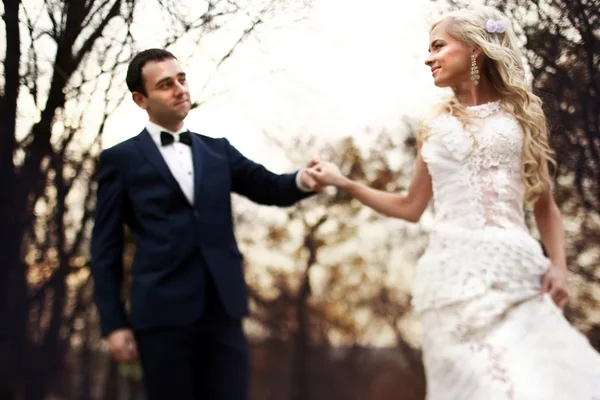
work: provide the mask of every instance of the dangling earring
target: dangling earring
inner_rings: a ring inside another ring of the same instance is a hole
[[[480,77],[476,62],[476,58],[474,54],[472,54],[471,57],[471,79],[473,82],[475,86],[477,86],[479,82]]]

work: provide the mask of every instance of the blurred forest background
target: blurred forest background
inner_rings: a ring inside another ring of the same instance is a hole
[[[111,361],[101,344],[89,270],[89,243],[95,197],[94,173],[109,119],[128,97],[123,77],[131,55],[139,50],[132,28],[146,17],[145,8],[151,2],[160,15],[165,40],[153,47],[175,48],[183,42],[190,48],[234,23],[238,32],[220,50],[204,88],[247,42],[302,23],[319,0],[202,0],[191,8],[176,0],[3,0],[2,78],[0,92],[0,399],[143,399],[139,365],[120,366]],[[425,385],[419,347],[419,327],[410,308],[410,284],[415,263],[427,241],[427,216],[417,225],[383,218],[341,194],[329,192],[282,211],[254,205],[245,199],[235,198],[237,234],[245,259],[252,311],[246,327],[252,344],[252,399],[302,400],[423,399]],[[558,169],[555,179],[555,194],[564,216],[572,297],[565,314],[600,349],[600,60],[600,0],[508,0],[486,1],[511,15],[525,46],[534,89],[544,99],[551,130],[551,143],[557,155]],[[266,139],[296,167],[316,153],[337,163],[347,175],[377,188],[404,191],[411,175],[415,149],[411,133],[415,118],[398,110],[401,133],[362,127],[368,133],[362,142],[351,136],[326,140],[308,135],[265,134]],[[436,12],[466,4],[459,1],[435,1]],[[211,98],[200,96],[192,113],[201,110]],[[125,254],[130,262],[134,249],[130,245]]]

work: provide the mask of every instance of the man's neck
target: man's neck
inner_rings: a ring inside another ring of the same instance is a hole
[[[153,123],[171,132],[176,132],[180,130],[184,125],[184,121],[182,120],[178,122],[174,123],[170,123],[162,121],[159,121],[151,117],[148,119]]]

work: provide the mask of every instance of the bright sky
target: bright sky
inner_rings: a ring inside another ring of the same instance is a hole
[[[190,130],[216,137],[226,137],[246,155],[276,169],[289,168],[280,150],[270,145],[263,132],[281,139],[301,135],[315,135],[325,140],[351,135],[362,138],[366,145],[374,138],[363,134],[367,128],[376,133],[383,129],[401,134],[401,119],[403,115],[415,116],[422,112],[441,93],[433,85],[429,70],[423,63],[427,53],[429,16],[434,7],[426,0],[411,1],[410,6],[397,0],[372,0],[368,3],[343,0],[315,0],[307,18],[299,22],[267,23],[259,30],[260,41],[250,40],[238,48],[234,56],[225,63],[203,93],[201,89],[213,71],[214,60],[229,48],[237,32],[226,31],[209,38],[195,52],[195,57],[189,61],[184,46],[172,50],[184,64],[189,76],[193,100],[207,100],[200,108],[191,112],[186,121]],[[147,116],[128,99],[109,122],[104,140],[104,147],[108,147],[138,133],[146,123]],[[137,29],[149,34],[136,35],[144,39],[139,48],[154,47],[157,34],[152,36],[154,22],[149,16]],[[152,10],[145,10],[145,15],[152,15]]]

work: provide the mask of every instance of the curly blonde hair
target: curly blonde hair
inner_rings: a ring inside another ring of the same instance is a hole
[[[450,12],[431,25],[430,31],[443,21],[447,21],[447,31],[450,36],[462,42],[481,50],[485,59],[481,73],[487,77],[500,95],[500,106],[518,120],[523,130],[524,135],[522,153],[521,173],[525,188],[525,203],[534,203],[549,183],[544,174],[550,162],[555,168],[554,153],[548,145],[548,134],[546,118],[542,110],[542,100],[532,93],[532,89],[527,81],[521,53],[517,40],[509,19],[501,12],[492,7],[480,6]],[[450,113],[467,126],[470,117],[466,107],[457,100],[456,95],[441,103],[439,112]],[[491,33],[486,30],[486,22],[489,18],[495,21],[503,21],[506,25],[506,31],[502,33]],[[421,132],[421,139],[426,139]]]

